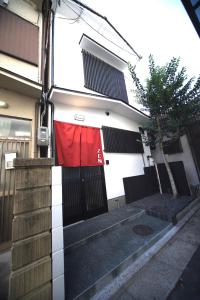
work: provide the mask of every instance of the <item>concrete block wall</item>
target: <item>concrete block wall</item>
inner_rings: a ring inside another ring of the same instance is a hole
[[[53,296],[53,300],[65,300],[64,277],[64,253],[63,230],[63,224],[62,201],[62,168],[59,166],[53,166],[52,169],[52,280]]]
[[[9,300],[16,299],[46,299],[50,300],[52,297],[52,262],[51,255],[52,251],[51,238],[52,219],[51,212],[51,173],[52,159],[16,159],[14,163],[15,169],[15,187],[13,209],[12,236],[11,261],[11,272],[9,282]]]

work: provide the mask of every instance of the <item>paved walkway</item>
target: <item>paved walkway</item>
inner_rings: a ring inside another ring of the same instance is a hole
[[[199,246],[192,258],[186,267],[175,287],[167,299],[168,300],[186,300],[190,299],[191,300],[199,300],[200,298],[200,246]]]
[[[173,217],[175,217],[177,213],[190,204],[192,200],[193,200],[191,196],[182,196],[176,199],[175,200],[171,194],[165,194],[161,195],[158,193],[151,196],[146,197],[140,200],[133,202],[132,203],[119,208],[97,216],[79,223],[72,226],[68,226],[64,228],[64,240],[65,248],[98,232],[110,227],[117,222],[121,222],[122,220],[127,218],[138,213],[139,214],[143,211],[147,211],[148,214],[171,222]]]
[[[186,298],[176,298],[175,294],[171,295],[170,294],[183,274],[184,279],[184,274],[183,272],[200,245],[200,210],[198,210],[179,232],[175,235],[173,239],[168,242],[155,257],[154,257],[138,272],[114,295],[109,299],[116,300],[165,300],[168,296],[170,300],[190,299],[192,300],[200,299],[200,294],[198,294],[198,298],[191,298],[196,294],[197,290],[193,290],[193,294],[189,293]],[[198,288],[199,290],[200,275],[198,272],[196,280],[198,283]],[[191,267],[195,268],[195,263],[193,263]],[[197,289],[195,285],[192,288]],[[195,255],[193,259],[196,259]]]

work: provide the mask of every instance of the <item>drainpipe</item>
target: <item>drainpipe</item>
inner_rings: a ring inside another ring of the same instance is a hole
[[[43,18],[46,20],[43,25],[44,34],[43,35],[44,40],[43,43],[44,48],[43,57],[43,62],[42,66],[43,68],[41,72],[42,74],[42,79],[43,83],[42,92],[40,100],[37,104],[38,110],[38,127],[43,126],[48,127],[49,131],[49,140],[50,138],[49,146],[39,146],[38,151],[39,157],[46,157],[51,158],[54,151],[52,151],[53,147],[53,128],[54,108],[54,104],[49,100],[50,92],[49,94],[50,88],[53,84],[53,77],[54,67],[52,64],[53,60],[54,30],[54,12],[52,9],[52,1],[48,0],[43,1]]]

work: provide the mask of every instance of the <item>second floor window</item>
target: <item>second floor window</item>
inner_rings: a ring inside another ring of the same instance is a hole
[[[39,58],[38,54],[39,32],[39,27],[35,25],[15,14],[4,8],[0,7],[0,52],[5,54],[35,65],[38,65],[38,58]]]
[[[122,100],[125,102],[128,102],[128,100],[125,83],[124,76],[122,72],[108,64],[98,58],[87,52],[83,50],[82,52],[83,54],[84,76],[84,82],[85,80],[84,86],[87,88],[112,98]]]

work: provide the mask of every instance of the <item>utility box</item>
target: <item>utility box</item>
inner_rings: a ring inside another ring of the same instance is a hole
[[[40,146],[48,146],[49,144],[49,132],[48,127],[47,127],[42,126],[38,128],[37,137],[37,145]]]
[[[11,169],[15,168],[13,166],[13,162],[16,157],[16,152],[7,152],[9,153],[5,153],[5,167],[6,171],[7,169]]]

